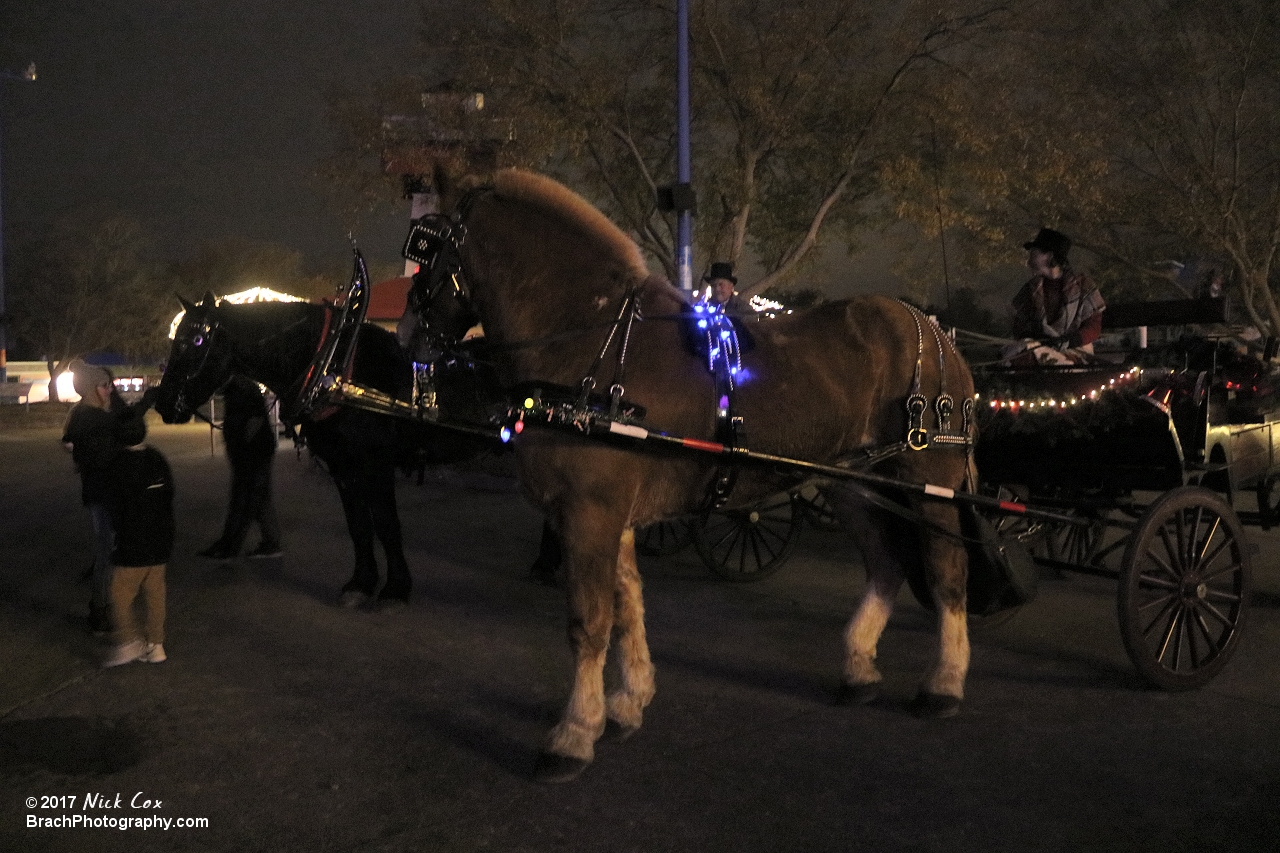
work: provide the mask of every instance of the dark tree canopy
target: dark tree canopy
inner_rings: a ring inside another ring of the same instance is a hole
[[[1004,5],[966,0],[856,4],[831,0],[695,0],[691,5],[694,177],[699,202],[695,241],[700,266],[712,260],[755,261],[765,275],[740,287],[750,293],[774,286],[823,286],[803,276],[817,246],[858,247],[891,225],[911,239],[902,256],[926,260],[917,277],[972,288],[987,271],[1023,261],[1020,244],[1043,225],[1069,232],[1108,294],[1176,296],[1170,263],[1202,262],[1226,272],[1231,289],[1262,330],[1280,331],[1274,267],[1280,231],[1280,9],[1268,0],[1142,0],[1121,4],[1092,0],[1050,0]],[[343,141],[327,170],[352,208],[400,193],[399,177],[386,158],[389,148],[450,156],[481,140],[504,162],[546,169],[578,188],[638,239],[656,265],[672,273],[674,219],[654,205],[656,188],[675,179],[674,4],[668,0],[490,0],[488,12],[455,36],[424,29],[424,50],[447,74],[421,69],[334,110]],[[431,93],[484,94],[484,110],[443,112]],[[919,251],[945,240],[949,269],[942,269],[937,252]]]

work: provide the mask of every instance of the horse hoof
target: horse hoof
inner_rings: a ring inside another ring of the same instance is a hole
[[[837,693],[836,703],[843,706],[860,705],[868,705],[874,703],[881,695],[881,682],[872,682],[858,685],[842,683]]]
[[[534,770],[534,780],[541,783],[563,783],[572,781],[578,777],[590,762],[586,760],[545,752],[540,754]]]
[[[921,718],[938,719],[953,717],[960,713],[961,699],[954,696],[921,691],[912,702],[911,707],[912,713]]]
[[[606,721],[606,736],[611,740],[620,742],[625,741],[638,732],[640,727],[636,725],[624,724],[610,719]]]
[[[371,598],[366,594],[362,592],[353,590],[349,590],[341,593],[339,601],[340,606],[345,609],[356,609],[360,607]]]

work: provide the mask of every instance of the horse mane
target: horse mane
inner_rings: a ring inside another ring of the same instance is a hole
[[[521,169],[509,168],[495,172],[493,182],[494,190],[501,196],[535,205],[554,212],[575,225],[589,237],[603,243],[630,268],[637,280],[644,280],[649,274],[642,253],[637,243],[627,235],[586,199],[552,178]]]

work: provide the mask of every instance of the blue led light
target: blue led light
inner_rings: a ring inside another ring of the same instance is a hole
[[[699,329],[706,329],[708,325],[706,319],[700,319],[697,324]]]
[[[512,432],[509,428],[504,426],[500,430],[499,436],[502,442],[505,443],[509,442],[512,436]]]

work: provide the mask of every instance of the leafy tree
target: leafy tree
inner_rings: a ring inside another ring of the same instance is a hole
[[[177,287],[188,297],[198,299],[206,290],[221,296],[258,286],[311,300],[333,295],[338,282],[346,283],[346,270],[318,275],[306,273],[302,253],[277,244],[240,237],[231,237],[203,243],[193,257],[179,261],[171,270]]]
[[[61,373],[72,359],[94,351],[108,350],[139,361],[155,357],[166,351],[168,280],[157,264],[148,259],[148,239],[141,224],[127,216],[78,213],[56,222],[44,235],[15,247],[9,287],[10,323],[18,339],[42,354],[52,377]],[[50,393],[56,401],[57,387],[51,382]]]
[[[994,35],[1007,12],[986,0],[907,0],[894,4],[851,4],[829,0],[798,0],[784,5],[764,0],[707,0],[696,4],[691,24],[696,184],[701,202],[696,243],[713,259],[739,262],[748,249],[762,261],[767,274],[742,290],[756,293],[799,274],[821,240],[852,243],[875,217],[883,161],[903,144],[897,116],[961,64],[981,57],[977,41]],[[674,177],[674,8],[668,0],[489,0],[489,14],[448,43],[457,77],[448,84],[455,91],[485,93],[488,138],[504,138],[502,156],[509,162],[542,167],[570,180],[631,232],[670,276],[674,273],[674,217],[656,209],[655,191]],[[386,195],[398,189],[384,171],[390,115],[418,114],[426,131],[416,142],[420,149],[444,153],[443,139],[465,138],[476,129],[430,108],[428,99],[412,104],[414,80],[381,88],[363,109],[348,100],[334,111],[344,137],[328,174],[343,175],[367,205],[376,186]],[[399,133],[394,146],[413,146],[412,134]]]
[[[1123,4],[1076,0],[1066,3],[1040,4],[1004,42],[1008,63],[1024,72],[1012,76],[998,66],[971,65],[968,74],[949,76],[935,92],[927,115],[917,115],[914,142],[886,164],[884,176],[898,215],[916,222],[931,240],[943,233],[962,266],[977,270],[1014,257],[1019,244],[1041,224],[1061,229],[1094,256],[1093,271],[1110,298],[1175,297],[1169,278],[1170,261],[1208,260],[1231,271],[1230,280],[1255,326],[1273,332],[1280,329],[1275,290],[1280,227],[1280,60],[1272,48],[1280,34],[1280,10],[1266,0],[1152,0]]]

